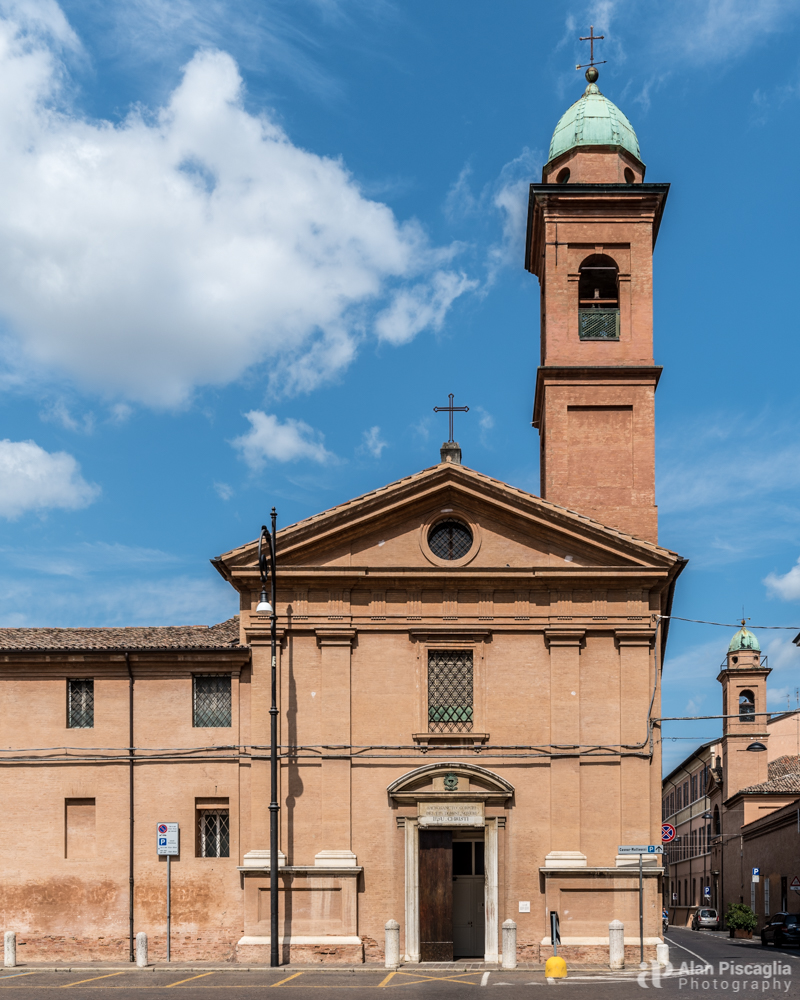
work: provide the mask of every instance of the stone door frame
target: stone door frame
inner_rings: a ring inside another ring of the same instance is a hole
[[[404,825],[405,839],[405,963],[419,963],[421,959],[420,947],[419,894],[419,818],[406,817]],[[484,962],[496,964],[499,960],[499,936],[498,913],[499,892],[498,833],[500,818],[486,818],[484,830],[484,858],[485,872],[484,895],[484,925],[485,931]]]

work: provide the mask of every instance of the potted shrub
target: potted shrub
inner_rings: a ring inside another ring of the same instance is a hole
[[[730,933],[730,937],[741,938],[752,938],[752,934],[757,924],[757,919],[756,915],[749,906],[739,903],[729,904],[725,917]]]

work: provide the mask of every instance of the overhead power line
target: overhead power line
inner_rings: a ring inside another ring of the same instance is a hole
[[[741,622],[733,623],[724,623],[712,621],[693,619],[670,615],[669,616],[657,614],[653,616],[658,619],[662,619],[679,620],[687,622],[719,626],[727,628],[742,628]],[[781,626],[759,625],[751,625],[748,624],[746,629],[787,630],[800,632],[800,626]]]

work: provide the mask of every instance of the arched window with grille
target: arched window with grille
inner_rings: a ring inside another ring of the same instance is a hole
[[[750,690],[745,690],[740,693],[739,702],[739,721],[751,722],[755,720],[755,701],[753,692]]]
[[[620,337],[619,281],[619,271],[616,262],[607,254],[592,254],[582,262],[579,272],[579,336],[581,340],[617,341]]]

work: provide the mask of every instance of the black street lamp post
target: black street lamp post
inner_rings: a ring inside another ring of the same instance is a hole
[[[279,967],[278,914],[278,824],[279,805],[278,801],[277,736],[278,709],[277,704],[277,671],[276,662],[277,640],[276,577],[276,528],[277,512],[273,506],[271,513],[271,532],[263,525],[259,542],[259,566],[261,578],[261,594],[256,613],[270,614],[271,650],[270,762],[270,802],[269,806],[270,826],[270,967]],[[270,585],[270,600],[267,599],[267,580],[268,576]]]

